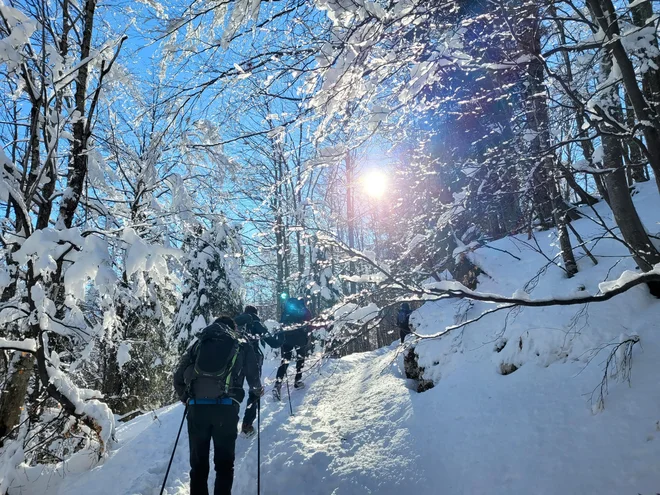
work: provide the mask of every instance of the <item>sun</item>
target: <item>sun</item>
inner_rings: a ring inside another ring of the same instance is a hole
[[[362,179],[362,186],[367,195],[377,199],[383,197],[388,188],[388,178],[386,174],[378,170],[373,170],[364,175]]]

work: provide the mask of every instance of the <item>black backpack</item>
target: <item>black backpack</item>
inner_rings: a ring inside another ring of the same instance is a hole
[[[220,390],[226,394],[231,386],[232,374],[240,351],[241,337],[225,325],[214,323],[201,332],[196,345],[196,354],[190,386],[197,379],[203,378],[212,380],[220,386]]]

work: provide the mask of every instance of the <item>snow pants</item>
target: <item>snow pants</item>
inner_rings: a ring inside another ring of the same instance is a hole
[[[306,355],[308,350],[307,346],[301,347],[294,347],[286,344],[281,347],[282,359],[281,364],[277,371],[276,380],[277,383],[281,383],[286,373],[289,363],[292,359],[292,355],[294,348],[296,351],[296,368],[295,383],[299,382],[302,378],[302,372],[304,365]]]
[[[191,470],[190,475],[190,495],[208,495],[208,483],[210,447],[211,440],[213,440],[214,450],[214,463],[216,475],[214,495],[231,495],[234,471],[235,447],[237,432],[239,405],[200,404],[198,405],[189,405],[187,421],[188,425]]]
[[[248,394],[248,399],[244,416],[243,420],[243,424],[251,425],[254,423],[259,405],[261,396],[254,393],[251,390]],[[261,377],[262,368],[263,364],[264,356],[259,352],[257,356],[259,368],[259,376]]]
[[[401,328],[399,329],[400,335],[401,344],[403,344],[406,336],[412,333],[411,332],[409,329],[405,329]]]

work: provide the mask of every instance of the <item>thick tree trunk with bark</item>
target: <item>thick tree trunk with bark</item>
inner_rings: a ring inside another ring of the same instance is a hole
[[[643,91],[639,87],[634,66],[621,40],[621,34],[614,6],[611,0],[587,0],[588,5],[592,11],[599,25],[605,34],[608,48],[616,61],[622,77],[622,81],[635,113],[638,122],[643,123],[643,133],[646,145],[649,162],[655,174],[657,187],[660,191],[660,123],[654,110],[645,99]]]
[[[604,175],[603,180],[606,186],[610,200],[609,203],[618,226],[624,239],[628,245],[634,258],[640,269],[647,271],[651,270],[655,264],[660,263],[660,254],[651,242],[632,201],[626,176],[623,159],[623,142],[617,137],[610,134],[614,131],[606,124],[602,124],[605,133],[601,136],[604,154],[604,168],[613,170],[612,172]],[[618,120],[623,118],[623,113],[616,86],[610,89],[608,113]],[[612,54],[606,51],[601,58],[601,80],[606,81],[613,69]]]
[[[22,409],[24,405],[30,379],[33,375],[34,367],[34,356],[29,353],[22,353],[16,352],[11,360],[10,369],[10,375],[0,398],[0,447],[2,447],[2,439],[11,432],[12,429],[18,425]]]
[[[630,246],[633,257],[640,268],[645,271],[650,271],[656,263],[660,263],[660,254],[651,242],[632,201],[627,183],[625,173],[621,163],[612,173],[605,175],[604,180],[610,195],[610,202],[616,222],[620,229],[624,239]]]

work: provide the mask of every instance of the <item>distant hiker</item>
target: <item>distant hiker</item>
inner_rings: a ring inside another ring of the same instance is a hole
[[[409,319],[412,312],[409,303],[402,303],[399,311],[397,315],[397,325],[399,328],[401,343],[403,345],[405,337],[411,333]]]
[[[234,321],[226,315],[217,319],[200,333],[197,340],[182,357],[174,376],[174,386],[180,400],[188,404],[188,426],[190,453],[190,495],[208,495],[207,483],[209,471],[209,450],[211,439],[213,439],[216,477],[214,495],[230,495],[233,482],[235,451],[240,404],[244,397],[243,383],[246,377],[252,394],[263,395],[263,388],[260,381],[258,364],[252,345],[237,331]]]
[[[266,328],[262,323],[258,315],[258,311],[256,307],[249,305],[245,307],[245,311],[234,319],[237,326],[251,344],[257,359],[259,371],[259,376],[261,376],[264,356],[259,344],[263,346],[267,343],[272,347],[281,347],[276,338],[271,336]],[[255,432],[253,425],[259,405],[261,395],[250,391],[248,395],[248,399],[241,429],[242,433],[247,436],[252,436]]]
[[[283,335],[283,342],[281,356],[282,357],[281,364],[277,371],[275,386],[273,390],[273,395],[276,400],[280,400],[282,383],[289,364],[293,356],[294,349],[296,353],[296,373],[294,381],[294,388],[303,388],[304,384],[302,381],[302,371],[305,359],[310,348],[310,337],[311,327],[307,324],[312,318],[312,314],[305,305],[304,300],[295,298],[290,298],[285,301],[282,313],[281,322],[284,327],[284,331],[279,335]]]

